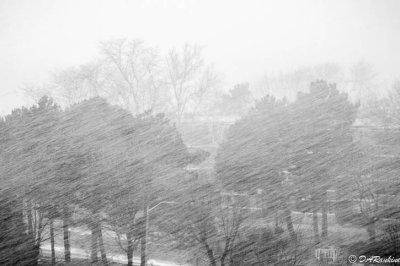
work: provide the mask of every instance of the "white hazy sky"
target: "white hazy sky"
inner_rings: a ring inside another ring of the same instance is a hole
[[[328,61],[347,66],[362,59],[374,64],[378,72],[392,78],[400,75],[400,1],[392,0],[343,0],[327,1],[295,0],[291,1],[231,0],[116,0],[109,1],[95,0],[66,1],[48,0],[0,0],[0,115],[8,112],[13,108],[25,103],[18,88],[25,83],[44,83],[51,71],[87,62],[96,56],[99,41],[114,38],[140,38],[162,50],[188,42],[195,42],[206,46],[207,59],[215,63],[220,72],[224,73],[226,86],[239,82],[256,80],[266,73],[290,70],[299,66],[315,64]]]

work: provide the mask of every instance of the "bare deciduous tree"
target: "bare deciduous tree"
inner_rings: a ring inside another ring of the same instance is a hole
[[[230,206],[224,206],[218,192],[212,191],[211,187],[205,188],[201,186],[199,187],[195,186],[190,199],[187,199],[183,205],[177,209],[177,213],[173,214],[175,222],[173,228],[170,232],[179,244],[177,248],[181,248],[194,251],[196,253],[201,250],[202,256],[207,258],[210,265],[226,265],[228,259],[236,245],[236,241],[242,226],[246,218],[243,210],[238,203]]]
[[[350,68],[349,73],[349,82],[351,87],[352,93],[354,93],[359,97],[357,98],[362,98],[367,99],[375,94],[374,87],[376,86],[375,81],[376,81],[377,73],[374,68],[374,66],[364,61],[359,61]]]
[[[158,109],[162,109],[159,102],[161,89],[164,82],[163,77],[160,59],[156,50],[147,46],[141,41],[135,40],[131,41],[121,40],[105,42],[101,43],[101,52],[103,56],[103,67],[108,80],[105,89],[109,98],[116,100],[125,108],[137,114],[150,110]]]
[[[50,95],[65,106],[93,97],[101,96],[135,114],[140,114],[146,112],[173,112],[179,120],[186,112],[196,113],[205,102],[208,94],[218,83],[218,76],[212,66],[206,64],[200,47],[196,45],[185,45],[182,50],[172,49],[164,59],[156,49],[139,40],[132,40],[120,39],[100,43],[100,59],[77,67],[68,68],[54,73],[49,84],[45,86],[24,86],[22,89],[25,95],[34,100],[38,99],[44,95]]]
[[[20,87],[20,89],[22,92],[23,96],[36,103],[44,96],[53,96],[52,89],[49,85],[44,84],[38,85],[40,84],[32,84],[28,83]]]
[[[366,183],[361,181],[356,183],[358,192],[359,208],[362,214],[367,221],[367,230],[369,234],[371,243],[374,243],[376,236],[376,232],[375,223],[378,221],[379,217],[378,211],[379,213],[378,195],[372,191],[370,184],[366,184]]]
[[[195,113],[202,103],[207,93],[218,84],[218,79],[217,75],[211,66],[205,64],[202,52],[202,48],[196,45],[185,44],[181,51],[174,49],[170,50],[167,57],[167,80],[171,90],[173,107],[178,119],[182,118],[185,112],[191,110]]]
[[[334,63],[328,63],[330,62],[307,67],[300,67],[292,71],[282,72],[276,75],[265,75],[260,81],[255,84],[252,89],[255,96],[258,97],[268,94],[273,95],[279,98],[285,97],[291,100],[295,100],[297,92],[305,92],[308,90],[311,83],[316,80],[324,80],[328,82],[338,84],[340,88],[345,79],[344,74],[340,66]]]

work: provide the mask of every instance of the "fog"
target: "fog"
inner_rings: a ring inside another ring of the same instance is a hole
[[[117,38],[140,39],[162,50],[167,50],[174,46],[180,46],[187,42],[205,46],[205,55],[223,75],[223,87],[226,91],[236,83],[245,82],[255,83],[266,75],[295,70],[299,67],[328,62],[336,63],[347,69],[362,59],[375,67],[382,84],[399,76],[400,60],[398,50],[400,43],[400,4],[396,1],[215,1],[174,0],[170,1],[102,1],[15,1],[1,0],[0,5],[0,61],[1,109],[2,114],[8,113],[12,108],[23,105],[27,100],[19,88],[27,83],[41,84],[48,81],[50,73],[60,69],[85,63],[96,57],[98,53],[98,42]]]
[[[158,266],[305,266],[392,265],[400,263],[399,171],[400,143],[400,1],[241,1],[225,0],[49,1],[0,1],[0,265],[13,266],[97,265]]]

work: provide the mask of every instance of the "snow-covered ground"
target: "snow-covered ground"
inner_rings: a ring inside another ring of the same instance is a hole
[[[190,266],[190,264],[178,264],[173,262],[157,260],[153,259],[148,259],[148,266]],[[85,251],[81,249],[71,247],[71,257],[78,259],[90,259],[90,255]],[[113,254],[107,253],[107,260],[118,263],[122,263],[126,264],[127,260],[126,256],[122,254]],[[44,256],[51,256],[51,248],[50,244],[45,244],[41,246],[41,251]],[[64,247],[60,246],[55,246],[56,257],[62,259],[64,255]],[[134,265],[140,265],[140,257],[133,257],[133,261]]]

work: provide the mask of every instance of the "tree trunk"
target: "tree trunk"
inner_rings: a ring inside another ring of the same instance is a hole
[[[318,214],[317,209],[315,206],[313,209],[313,224],[314,234],[314,238],[315,244],[318,244],[319,242],[319,237],[318,220]]]
[[[127,266],[133,266],[133,240],[132,233],[131,231],[126,234],[127,238],[127,256],[128,262]]]
[[[207,253],[210,263],[211,266],[216,266],[216,264],[217,266],[216,261],[214,257],[213,251],[206,243],[206,247]]]
[[[38,235],[37,236],[38,230],[38,226],[37,211],[35,207],[33,207],[33,234],[35,241],[35,243],[37,243]]]
[[[290,236],[293,241],[296,241],[296,234],[294,230],[293,223],[291,217],[291,213],[290,209],[286,206],[285,213],[285,218],[287,226],[287,228],[289,232]]]
[[[108,266],[108,263],[105,248],[103,240],[103,238],[101,224],[100,222],[96,223],[97,226],[98,236],[99,245],[100,249],[102,262],[104,266]]]
[[[221,266],[225,266],[225,259],[227,254],[225,253],[224,253],[221,258],[220,260],[220,264]]]
[[[144,236],[142,236],[141,241],[141,264],[139,265],[143,266],[146,266],[146,237]]]
[[[327,239],[328,235],[328,204],[327,193],[325,190],[322,196],[322,230],[321,235],[322,239]]]
[[[51,250],[51,262],[53,266],[56,264],[55,249],[54,229],[54,220],[51,218],[49,222],[50,232]]]
[[[95,222],[92,221],[90,224],[91,232],[91,263],[94,264],[98,262],[98,246],[97,242],[98,238],[98,234],[97,234]]]
[[[141,266],[146,266],[147,247],[147,243],[148,217],[148,209],[146,205],[144,208],[144,225],[143,235],[141,239]]]
[[[39,217],[38,218],[37,235],[37,243],[40,247],[42,240],[43,224],[43,219],[44,217],[40,210],[37,211]]]
[[[64,244],[64,248],[65,262],[71,262],[71,256],[70,243],[69,234],[70,218],[68,212],[68,211],[64,206],[63,215],[63,228]]]
[[[225,266],[225,260],[228,254],[230,244],[230,240],[229,237],[226,241],[224,251],[220,259],[220,264],[221,266]]]
[[[371,218],[368,224],[367,230],[368,230],[370,241],[372,243],[374,243],[376,238],[375,220],[374,218]]]
[[[28,227],[28,234],[34,238],[35,238],[34,234],[33,225],[32,206],[32,204],[30,199],[28,199],[27,202],[27,211]]]

